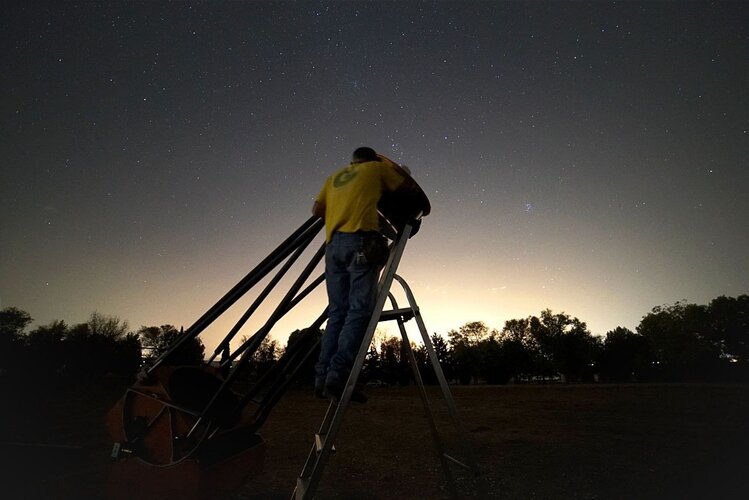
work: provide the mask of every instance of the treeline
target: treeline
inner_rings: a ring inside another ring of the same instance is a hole
[[[464,384],[484,382],[494,384],[553,381],[568,382],[749,382],[749,294],[734,298],[721,296],[704,305],[679,302],[671,306],[658,306],[644,316],[634,332],[619,326],[602,337],[592,335],[585,323],[564,313],[555,314],[548,309],[535,316],[507,321],[501,331],[490,329],[482,322],[471,322],[447,333],[448,340],[435,334],[431,338],[445,375],[451,381]],[[388,383],[393,383],[393,373],[398,373],[401,381],[407,380],[405,351],[399,341],[391,339],[383,343],[378,353],[371,353],[372,367],[369,371]],[[426,348],[412,345],[422,377],[427,383],[435,381],[434,373],[427,361]]]
[[[162,355],[181,333],[172,325],[142,327],[136,332],[129,331],[128,323],[115,316],[108,316],[93,312],[87,322],[70,326],[60,319],[26,332],[27,327],[33,320],[28,312],[12,307],[0,310],[0,376],[13,377],[20,374],[24,379],[37,378],[47,378],[60,376],[78,378],[113,376],[131,379],[143,363]],[[203,361],[204,347],[200,339],[194,339],[169,358],[173,364],[198,364]]]
[[[671,306],[658,306],[643,317],[635,332],[619,326],[602,337],[591,334],[585,322],[566,314],[543,310],[540,315],[506,321],[502,330],[491,329],[481,321],[469,322],[458,329],[447,332],[447,338],[435,333],[430,337],[441,366],[449,382],[465,384],[486,383],[490,384],[548,382],[749,382],[749,294],[736,297],[718,297],[706,305],[678,302]],[[171,325],[142,327],[136,332],[130,332],[127,323],[115,317],[93,313],[86,323],[69,326],[62,320],[26,332],[33,318],[26,312],[12,307],[0,310],[0,375],[19,373],[40,375],[99,376],[109,375],[132,377],[142,365],[164,353],[182,333]],[[405,347],[398,337],[384,337],[371,345],[362,372],[364,381],[389,385],[411,383],[413,376]],[[280,359],[285,350],[276,340],[264,339],[248,367],[255,376],[260,375]],[[193,339],[168,358],[172,364],[198,364],[204,360],[205,348],[200,339]],[[422,380],[429,384],[437,383],[425,346],[411,344]],[[313,353],[301,373],[302,382],[311,381],[317,353]],[[286,348],[301,337],[301,331],[291,333]]]

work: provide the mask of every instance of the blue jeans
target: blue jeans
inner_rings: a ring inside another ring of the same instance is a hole
[[[322,340],[320,357],[316,365],[316,375],[315,386],[321,388],[326,384],[341,385],[345,384],[365,334],[375,304],[379,272],[379,267],[366,262],[362,253],[366,233],[349,233],[335,232],[326,248],[325,257],[325,271],[326,285],[329,303],[326,329]]]

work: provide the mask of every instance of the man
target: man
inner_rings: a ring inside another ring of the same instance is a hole
[[[387,259],[387,241],[380,233],[380,224],[377,206],[382,194],[403,189],[411,189],[415,183],[402,168],[381,158],[370,147],[360,147],[354,151],[351,163],[328,178],[313,205],[312,214],[324,218],[326,231],[325,274],[329,304],[327,326],[322,340],[320,357],[316,365],[315,397],[340,399],[373,311],[380,269]],[[355,389],[351,401],[366,402],[366,395]]]

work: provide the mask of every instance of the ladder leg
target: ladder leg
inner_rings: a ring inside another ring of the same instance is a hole
[[[473,471],[476,477],[480,495],[483,499],[488,496],[488,490],[485,479],[480,473],[474,452],[467,438],[467,434],[463,428],[458,411],[436,353],[410,287],[399,275],[394,277],[402,287],[406,295],[409,305],[414,312],[414,317],[420,332],[434,370],[438,380],[457,434],[461,443],[466,457],[469,463],[468,465]]]
[[[414,377],[430,428],[444,473],[446,478],[450,493],[453,498],[458,498],[457,492],[443,443],[436,425],[433,414],[413,350],[403,322],[399,317],[398,322],[398,326],[404,343],[404,347],[408,356]]]

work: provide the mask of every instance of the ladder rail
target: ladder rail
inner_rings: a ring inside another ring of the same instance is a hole
[[[412,372],[427,419],[431,433],[437,449],[437,453],[451,493],[453,497],[457,498],[457,493],[452,473],[448,462],[444,444],[440,436],[422,378],[418,368],[418,364],[402,319],[398,318],[398,326],[406,353],[408,357]],[[399,309],[394,297],[390,293],[390,298],[393,305],[394,309]]]
[[[473,471],[478,480],[479,493],[484,496],[488,494],[488,488],[478,466],[478,461],[470,444],[455,402],[450,390],[435,349],[432,343],[413,293],[410,287],[402,277],[396,275],[395,279],[401,286],[405,294],[410,307],[414,312],[414,317],[437,378],[455,429],[460,441],[469,466]],[[456,461],[451,456],[451,460]]]

